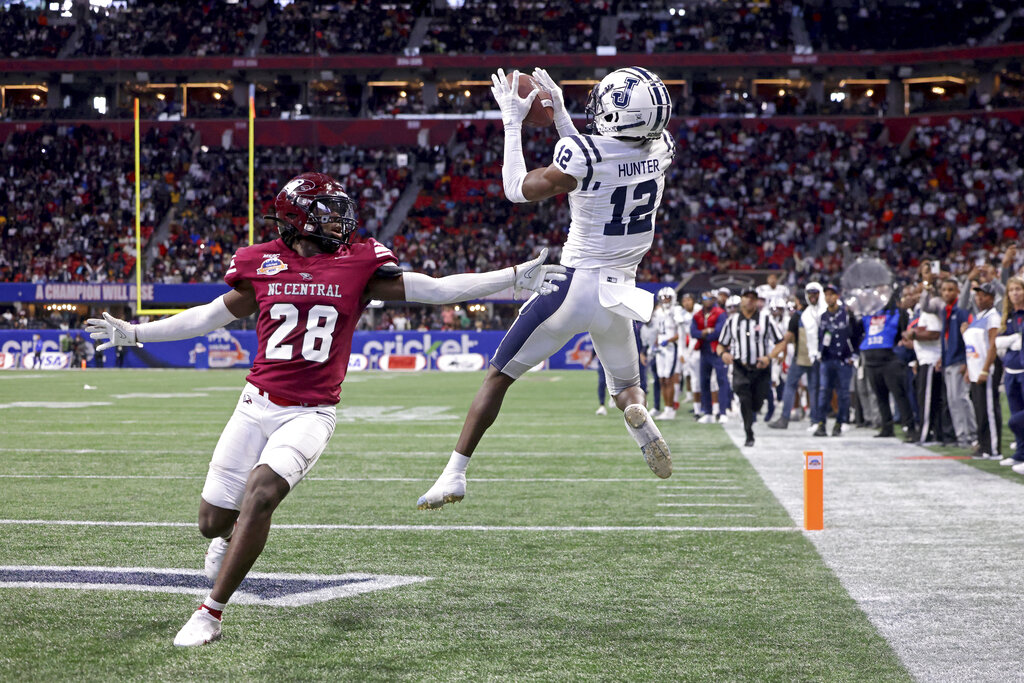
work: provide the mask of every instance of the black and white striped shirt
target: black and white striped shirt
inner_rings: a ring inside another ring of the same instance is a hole
[[[759,357],[767,356],[775,345],[782,339],[782,330],[766,309],[753,314],[749,319],[740,312],[734,313],[728,319],[722,329],[718,340],[720,345],[726,346],[736,362],[746,365],[754,365]]]

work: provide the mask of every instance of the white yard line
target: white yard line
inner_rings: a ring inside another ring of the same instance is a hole
[[[739,448],[798,525],[803,527],[803,448],[824,451],[824,530],[804,533],[917,681],[1024,681],[1018,644],[1024,625],[1024,590],[1022,552],[1024,545],[1024,486],[951,459],[912,460],[904,457],[935,455],[930,451],[891,439],[874,439],[871,430],[853,430],[840,438],[812,439],[801,430],[778,431],[758,429],[756,448]],[[727,425],[726,430],[738,447],[744,439],[740,425]]]
[[[624,444],[623,448],[609,451],[590,451],[578,453],[568,453],[564,451],[534,451],[530,452],[518,451],[495,451],[479,450],[474,454],[489,458],[569,458],[618,457],[628,458],[641,457],[637,449]],[[117,448],[102,449],[98,448],[63,448],[41,447],[32,448],[10,447],[0,447],[0,453],[70,454],[74,455],[97,454],[114,455]],[[123,454],[129,456],[170,454],[191,455],[211,455],[213,446],[212,441],[210,448],[196,449],[134,449]],[[440,460],[444,458],[443,450],[439,449],[423,451],[405,451],[389,453],[388,458],[436,458]],[[683,467],[674,467],[676,472],[695,471],[725,471],[726,468],[712,467]],[[348,456],[365,455],[361,450],[359,453],[343,450],[328,449],[327,455]]]
[[[379,524],[367,525],[344,524],[274,524],[274,530],[327,530],[350,531],[406,531],[419,532],[470,531],[489,532],[493,531],[510,532],[583,532],[600,533],[623,532],[631,533],[642,532],[662,533],[667,532],[791,532],[800,530],[792,526],[770,527],[757,526],[749,527],[732,526],[712,527],[690,526],[523,526],[501,525],[392,525]],[[194,528],[195,522],[112,521],[86,520],[30,520],[0,519],[0,525],[111,527],[151,527]]]
[[[206,475],[125,475],[51,474],[0,474],[0,478],[19,479],[98,479],[121,480],[204,480]],[[538,483],[652,483],[652,477],[634,478],[610,478],[522,477],[483,477],[470,479],[474,482]],[[396,477],[307,477],[302,481],[353,482],[433,482],[436,478]]]

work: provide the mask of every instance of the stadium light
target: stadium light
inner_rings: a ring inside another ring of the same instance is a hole
[[[96,111],[102,115],[107,113],[107,102],[106,98],[101,96],[93,97],[93,106]]]

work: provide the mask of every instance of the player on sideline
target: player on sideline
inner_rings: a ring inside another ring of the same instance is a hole
[[[555,124],[561,140],[556,144],[551,165],[527,172],[522,149],[522,123],[539,90],[522,99],[518,94],[520,74],[514,71],[510,85],[502,69],[492,76],[492,93],[500,106],[504,128],[503,186],[506,197],[513,202],[538,202],[567,192],[572,223],[560,257],[569,277],[556,296],[529,300],[497,348],[484,381],[472,403],[456,447],[439,479],[417,502],[418,509],[431,509],[464,499],[466,466],[484,433],[495,420],[507,390],[524,372],[551,356],[576,334],[588,330],[605,372],[610,392],[653,473],[666,479],[672,472],[670,450],[647,410],[645,393],[640,387],[639,359],[631,321],[648,321],[655,301],[649,293],[635,287],[636,268],[653,243],[655,214],[662,198],[666,172],[674,157],[674,142],[665,129],[672,111],[668,90],[658,76],[637,66],[612,71],[592,91],[586,108],[594,134],[579,134],[568,115],[560,89],[542,68],[532,73],[540,88],[551,93]]]
[[[206,557],[206,573],[214,582],[211,593],[173,640],[176,646],[196,646],[215,640],[221,636],[221,612],[265,546],[274,510],[318,460],[335,428],[335,409],[348,365],[354,329],[365,306],[372,299],[444,304],[477,298],[512,287],[544,294],[557,290],[563,267],[542,265],[546,252],[522,265],[494,272],[454,275],[438,279],[400,269],[392,251],[374,240],[349,245],[349,236],[358,226],[356,205],[337,181],[321,173],[304,173],[287,182],[273,203],[281,238],[239,249],[224,276],[232,290],[212,302],[159,321],[133,325],[103,313],[103,319],[89,319],[87,329],[94,339],[110,339],[98,349],[191,338],[224,326],[237,319],[257,313],[258,352],[236,407],[215,448],[199,505],[199,531],[212,541]]]
[[[676,292],[670,287],[662,287],[657,294],[658,304],[654,311],[652,320],[657,332],[656,344],[653,350],[655,358],[655,367],[659,380],[665,409],[659,415],[659,420],[673,420],[676,415],[675,407],[677,402],[676,390],[679,383],[679,351],[682,326],[682,308],[676,304]]]

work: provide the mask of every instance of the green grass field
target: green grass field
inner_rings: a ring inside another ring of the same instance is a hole
[[[228,605],[221,642],[183,651],[170,643],[199,600],[193,595],[102,590],[0,588],[0,680],[244,679],[313,680],[909,680],[905,669],[720,427],[683,420],[661,426],[673,447],[676,473],[665,482],[652,476],[618,416],[597,417],[594,373],[530,373],[514,388],[470,467],[467,500],[439,511],[416,511],[415,504],[446,462],[481,374],[355,375],[344,387],[336,435],[310,477],[287,498],[274,518],[281,525],[352,525],[347,528],[275,529],[254,571],[329,574],[353,572],[426,576],[430,581],[298,607]],[[0,565],[201,568],[206,543],[193,525],[210,453],[243,384],[243,372],[149,371],[77,371],[4,375],[0,382]],[[140,526],[24,524],[25,520],[178,523],[182,526]],[[81,407],[17,406],[19,402],[105,403]]]

